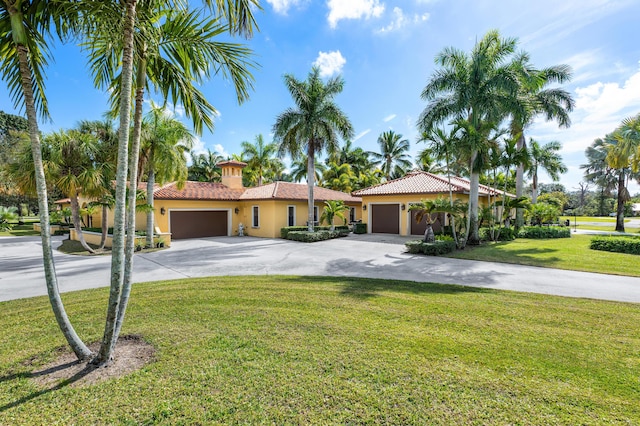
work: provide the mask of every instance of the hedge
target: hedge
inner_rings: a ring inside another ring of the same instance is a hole
[[[308,226],[291,226],[289,227],[285,227],[281,228],[280,232],[283,239],[288,239],[289,232],[296,231],[294,232],[301,231],[308,231]],[[335,227],[335,231],[338,231],[346,235],[351,231],[347,225],[340,225]],[[328,231],[330,230],[330,226],[314,226],[314,231],[322,231],[324,230]]]
[[[356,223],[354,229],[354,234],[366,234],[367,232],[367,224],[365,223]]]
[[[552,227],[532,226],[521,228],[517,236],[521,238],[538,239],[563,238],[571,238],[571,232],[570,228],[566,227]]]
[[[304,231],[288,231],[287,239],[295,241],[304,242],[314,242],[326,240],[348,235],[348,232],[344,232],[343,230],[337,230],[333,231],[325,230],[321,230],[312,232]]]
[[[493,227],[494,235],[497,235],[498,231],[500,232],[498,237],[498,241],[513,241],[516,237],[516,231],[512,228],[496,228],[498,227],[494,228]],[[485,227],[479,229],[479,236],[482,241],[494,241],[491,237],[491,228]]]
[[[421,240],[409,241],[405,243],[408,253],[415,254],[422,254],[434,256],[445,254],[452,252],[456,249],[456,245],[453,239],[448,239],[444,240],[437,240],[432,243],[427,243]]]
[[[640,238],[636,237],[612,236],[604,236],[600,237],[594,237],[590,243],[590,249],[613,252],[631,254],[640,254]]]

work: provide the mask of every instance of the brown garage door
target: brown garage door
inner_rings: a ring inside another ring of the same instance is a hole
[[[424,235],[426,228],[426,224],[423,218],[423,221],[419,223],[416,221],[416,217],[417,211],[411,211],[411,235]],[[442,226],[443,214],[432,214],[432,219],[436,221],[432,224],[432,228],[434,233],[438,233],[442,231]],[[435,219],[438,218],[438,220]]]
[[[219,236],[227,236],[228,232],[227,211],[170,211],[170,229],[172,239],[180,239]]]
[[[399,204],[375,204],[371,206],[371,222],[372,220],[371,232],[378,233],[399,234]]]

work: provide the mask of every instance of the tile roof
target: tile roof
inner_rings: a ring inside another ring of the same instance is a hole
[[[191,200],[239,200],[244,190],[231,189],[220,183],[187,181],[181,190],[178,189],[175,182],[165,185],[154,190],[154,198],[158,199]]]
[[[441,176],[422,171],[413,171],[403,177],[353,192],[354,196],[381,195],[416,194],[424,194],[449,193],[449,184],[447,176]],[[451,179],[451,188],[454,193],[468,193],[470,190],[470,183],[468,179],[452,176]],[[479,190],[479,194],[483,196],[489,195],[500,195],[504,191],[496,191],[489,187],[484,185],[480,185]]]
[[[290,200],[308,200],[308,188],[306,184],[283,182],[279,181],[258,187],[250,188],[246,188],[239,200],[260,200],[267,199]],[[346,202],[361,203],[361,198],[342,192],[316,186],[314,188],[314,200],[318,201],[337,200],[341,200]]]
[[[221,183],[186,181],[183,190],[178,190],[175,182],[157,188],[154,192],[154,198],[159,199],[190,200],[265,200],[269,199],[288,200],[307,200],[308,189],[306,184],[301,184],[285,182],[276,182],[258,187],[239,189],[232,189]],[[314,197],[315,201],[338,200],[348,202],[361,203],[361,198],[345,193],[315,186],[314,191]]]
[[[228,166],[226,165],[235,166],[243,167],[243,168],[247,166],[247,163],[234,160],[228,160],[226,161],[220,162],[216,164],[217,167]]]

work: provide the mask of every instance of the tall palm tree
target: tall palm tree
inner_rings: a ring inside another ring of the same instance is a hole
[[[598,138],[585,150],[585,155],[587,159],[587,163],[580,166],[584,171],[585,182],[594,183],[599,189],[599,215],[603,216],[607,214],[604,203],[605,198],[609,196],[617,184],[617,178],[615,172],[609,165],[607,161],[608,146],[604,139]]]
[[[185,155],[192,148],[193,136],[188,130],[183,123],[172,117],[167,116],[164,109],[154,105],[143,121],[142,132],[141,151],[139,165],[139,177],[146,171],[147,180],[146,199],[148,207],[146,229],[146,247],[154,247],[154,200],[153,195],[155,183],[162,184],[169,181],[177,181],[177,188],[182,188],[188,176],[188,169]]]
[[[292,162],[291,169],[291,176],[293,182],[300,182],[307,179],[308,173],[308,163],[306,159],[298,158]],[[322,181],[323,175],[327,168],[327,166],[316,158],[314,158],[314,177],[315,181],[319,186]]]
[[[81,359],[88,358],[92,353],[79,337],[70,322],[60,297],[51,244],[47,189],[41,151],[40,133],[38,123],[38,115],[45,120],[49,117],[47,100],[45,95],[44,76],[44,69],[51,54],[45,37],[53,32],[54,24],[64,22],[57,2],[13,0],[3,0],[0,4],[0,59],[2,66],[2,80],[6,82],[15,105],[26,112],[29,138],[31,143],[31,153],[34,164],[34,173],[40,220],[44,270],[48,296],[57,322],[65,338],[77,357]],[[60,30],[63,26],[54,28]]]
[[[374,164],[379,165],[387,180],[395,178],[402,177],[413,166],[408,153],[410,145],[408,139],[402,139],[402,135],[390,130],[381,134],[378,138],[377,142],[380,148],[380,152],[369,152],[369,154],[374,160]]]
[[[569,127],[571,123],[569,113],[573,110],[575,103],[569,92],[555,85],[569,82],[572,75],[571,68],[567,65],[562,64],[538,70],[530,62],[528,53],[522,53],[518,60],[518,77],[520,82],[518,92],[518,106],[512,110],[511,129],[512,138],[517,138],[517,149],[523,151],[527,149],[525,141],[525,131],[533,122],[535,118],[541,115],[548,121],[556,120],[560,127]],[[516,197],[522,197],[526,165],[520,162],[516,170]],[[516,214],[516,225],[521,227],[523,220],[523,209],[519,208]]]
[[[261,186],[266,175],[272,177],[276,175],[275,171],[279,169],[282,165],[281,161],[275,157],[278,149],[277,145],[273,143],[269,144],[265,144],[263,136],[260,134],[256,136],[255,145],[243,140],[241,145],[245,159],[246,157],[247,169],[255,171],[255,182],[257,186]]]
[[[566,173],[568,169],[562,161],[562,156],[557,152],[561,150],[562,146],[559,141],[554,141],[541,145],[530,137],[529,145],[530,157],[530,163],[528,169],[528,174],[532,181],[532,204],[537,204],[538,180],[538,169],[544,169],[554,182],[558,182],[560,173]]]
[[[285,84],[295,103],[295,108],[289,108],[277,117],[273,128],[275,140],[279,143],[279,154],[289,153],[294,160],[302,156],[302,150],[306,151],[307,161],[308,209],[308,229],[312,233],[314,222],[313,208],[314,204],[315,164],[315,155],[324,151],[333,152],[338,149],[338,136],[347,139],[353,137],[354,131],[349,119],[334,101],[335,96],[343,91],[344,81],[340,76],[330,79],[325,83],[320,79],[320,69],[314,66],[306,81],[297,80],[293,75],[288,74],[284,76]]]
[[[492,30],[487,33],[474,47],[470,54],[451,47],[445,49],[436,56],[436,62],[441,68],[437,70],[420,95],[428,104],[419,117],[418,124],[420,132],[427,132],[441,124],[455,119],[463,129],[461,139],[462,151],[455,154],[464,154],[470,166],[470,189],[467,235],[466,241],[473,244],[479,243],[478,226],[478,196],[480,164],[477,160],[479,153],[487,143],[490,132],[509,112],[517,108],[516,98],[519,85],[515,67],[514,56],[517,40],[512,38],[502,38],[498,31]]]
[[[188,180],[192,180],[206,182],[220,182],[221,176],[221,169],[216,165],[224,160],[224,157],[208,148],[206,152],[198,154],[191,152],[192,165],[189,168]]]

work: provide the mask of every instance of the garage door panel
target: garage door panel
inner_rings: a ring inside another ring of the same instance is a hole
[[[372,216],[371,219],[372,223],[371,232],[378,233],[399,234],[399,204],[372,204],[371,209]]]
[[[204,237],[223,236],[228,236],[228,215],[227,211],[170,211],[170,220],[172,239],[200,238]]]

